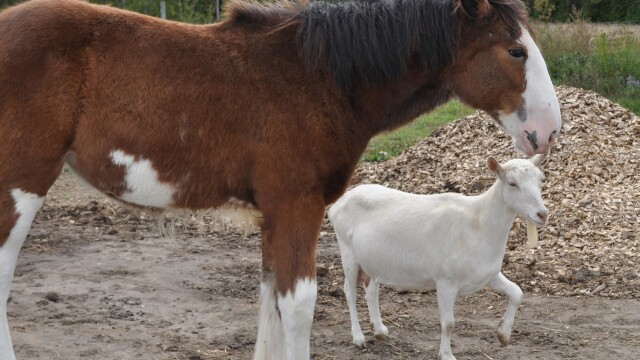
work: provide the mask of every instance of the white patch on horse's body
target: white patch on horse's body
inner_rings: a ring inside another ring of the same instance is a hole
[[[317,295],[317,283],[315,279],[303,278],[297,280],[293,294],[290,289],[285,296],[278,295],[278,308],[280,312],[285,343],[285,359],[289,360],[306,359],[310,359],[310,334],[313,318],[314,309]]]
[[[522,95],[524,100],[524,109],[517,109],[511,113],[499,112],[499,118],[506,132],[513,135],[516,142],[516,147],[527,152],[526,149],[530,147],[536,150],[536,144],[529,139],[537,136],[531,134],[549,134],[560,130],[561,116],[559,105],[552,82],[547,69],[545,61],[537,45],[525,27],[521,26],[522,34],[518,41],[527,50],[527,59],[525,63],[525,74],[526,88]],[[538,139],[546,143],[547,139]]]
[[[159,181],[157,172],[153,167],[150,161],[145,159],[136,160],[133,155],[129,155],[120,150],[115,150],[110,153],[111,159],[114,164],[125,166],[125,181],[128,190],[119,196],[123,200],[137,205],[161,208],[170,207],[173,203],[173,195],[176,189],[172,185]]]
[[[11,194],[15,204],[15,212],[18,217],[5,243],[0,249],[0,358],[3,360],[11,360],[15,359],[12,347],[6,313],[6,306],[9,295],[15,267],[18,255],[36,213],[43,206],[44,198],[31,193],[25,192],[20,189],[12,189]]]

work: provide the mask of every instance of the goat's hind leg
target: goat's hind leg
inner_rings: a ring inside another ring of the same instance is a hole
[[[518,307],[522,300],[523,296],[522,290],[514,283],[509,280],[500,272],[487,285],[492,289],[496,291],[507,295],[510,301],[503,317],[499,325],[497,336],[501,344],[505,347],[509,342],[514,320]]]
[[[365,338],[360,326],[357,309],[357,290],[359,267],[348,248],[347,250],[342,244],[340,247],[342,264],[345,277],[344,290],[346,299],[350,314],[352,338],[355,345],[362,348],[365,347]]]
[[[388,338],[388,329],[383,323],[381,317],[379,306],[379,284],[376,280],[369,279],[369,281],[363,282],[365,290],[367,303],[371,322],[373,326],[376,339],[383,340]]]
[[[447,283],[436,283],[437,301],[440,314],[441,332],[441,340],[438,358],[440,360],[454,360],[457,359],[453,356],[450,343],[455,323],[454,316],[454,306],[458,291],[455,287]]]
[[[13,351],[7,318],[6,309],[15,268],[19,252],[29,230],[36,213],[42,206],[44,197],[16,188],[12,189],[0,188],[0,360],[11,360],[15,359]]]

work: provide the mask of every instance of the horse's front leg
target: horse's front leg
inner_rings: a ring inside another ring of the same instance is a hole
[[[273,206],[262,207],[264,219],[262,232],[263,250],[263,272],[261,312],[255,359],[276,359],[299,360],[309,359],[310,355],[309,342],[317,291],[315,267],[315,251],[319,232],[324,213],[324,200],[320,196],[298,198]]]

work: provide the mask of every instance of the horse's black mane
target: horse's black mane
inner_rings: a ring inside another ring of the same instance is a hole
[[[366,0],[336,1],[320,0],[307,3],[303,0],[296,2],[285,1],[267,5],[243,2],[237,2],[228,8],[231,20],[272,27],[296,24],[298,28],[298,38],[305,61],[311,69],[324,64],[332,74],[338,86],[346,92],[351,92],[356,86],[373,83],[383,83],[405,71],[410,61],[417,59],[424,68],[438,70],[451,62],[456,52],[460,37],[459,33],[461,22],[467,20],[453,0]],[[507,24],[515,37],[520,31],[520,23],[526,25],[526,10],[520,0],[489,0],[492,7]]]

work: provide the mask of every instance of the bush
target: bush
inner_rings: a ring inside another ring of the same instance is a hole
[[[620,103],[636,113],[640,114],[640,102],[637,91],[638,86],[636,82],[640,77],[640,38],[633,35],[630,29],[621,26],[618,30],[603,29],[584,22],[580,22],[571,25],[541,24],[535,24],[539,44],[554,83],[568,85],[592,90]]]

